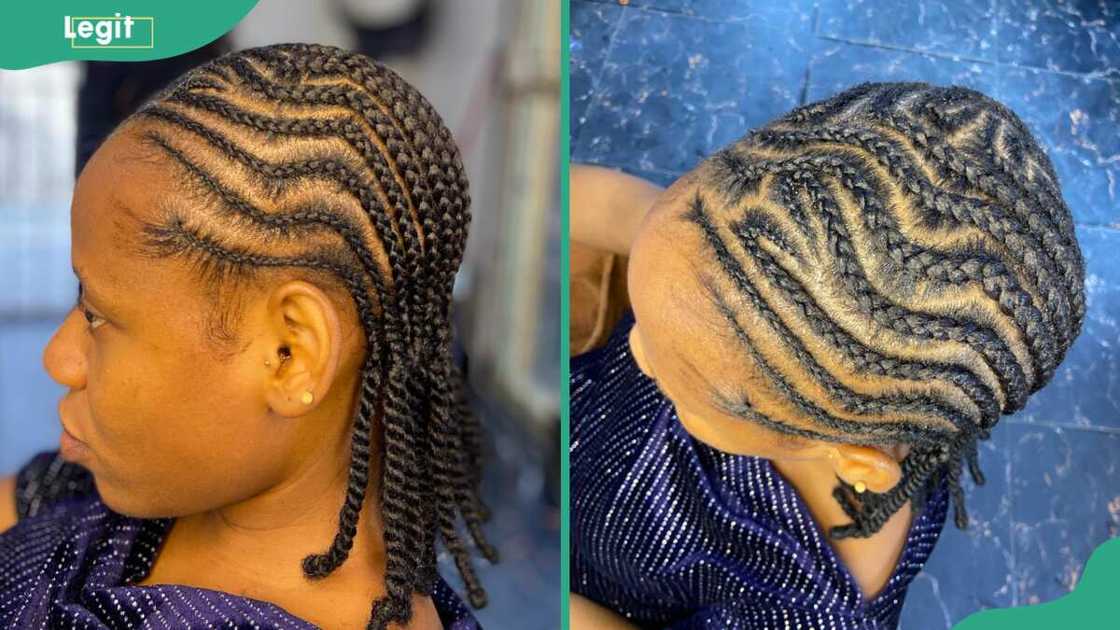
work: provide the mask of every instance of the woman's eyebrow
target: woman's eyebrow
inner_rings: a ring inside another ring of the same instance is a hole
[[[106,303],[100,298],[104,295],[97,290],[92,290],[88,282],[81,272],[76,267],[72,266],[72,269],[79,282],[78,285],[78,301],[85,297],[87,302],[91,302],[99,306]]]

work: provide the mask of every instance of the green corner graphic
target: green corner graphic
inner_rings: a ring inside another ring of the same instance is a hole
[[[123,0],[111,2],[100,0],[61,0],[54,2],[23,2],[12,4],[5,12],[6,22],[11,25],[6,41],[0,49],[0,68],[14,70],[70,60],[123,61],[147,61],[179,55],[206,45],[229,31],[257,4],[257,0],[216,0],[189,3],[146,0]]]
[[[1052,630],[1056,628],[1073,628],[1088,630],[1120,627],[1116,597],[1120,596],[1120,538],[1115,538],[1107,541],[1095,549],[1088,560],[1079,582],[1071,593],[1053,601],[1035,605],[1005,609],[990,609],[974,613],[952,628],[956,630]]]

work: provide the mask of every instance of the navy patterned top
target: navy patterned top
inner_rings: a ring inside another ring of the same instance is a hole
[[[628,347],[628,333],[635,319],[628,311],[603,347],[571,359],[571,590],[622,614],[641,627],[682,629],[896,629],[907,586],[925,563],[945,523],[948,490],[944,481],[930,496],[924,509],[916,513],[901,558],[886,586],[872,601],[864,603],[857,582],[835,553],[795,488],[765,458],[725,454],[692,438],[681,426],[672,404],[638,368]]]
[[[18,523],[0,536],[0,628],[67,630],[71,629],[202,628],[310,629],[317,627],[271,603],[214,590],[177,585],[133,586],[149,572],[173,519],[135,519],[112,512],[100,501],[88,470],[58,458],[57,452],[40,453],[18,472],[16,486]],[[444,627],[453,630],[476,630],[480,628],[467,608],[446,583],[439,579],[432,597]]]

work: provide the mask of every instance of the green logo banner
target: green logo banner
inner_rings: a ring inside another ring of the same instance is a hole
[[[182,2],[123,0],[109,2],[97,0],[61,0],[49,2],[10,2],[4,13],[8,34],[0,50],[0,69],[22,69],[66,60],[145,61],[178,55],[206,45],[229,31],[257,4],[257,0],[213,0],[209,2]]]
[[[1117,619],[1117,597],[1120,593],[1120,538],[1112,538],[1096,548],[1087,561],[1079,582],[1071,593],[1053,601],[1035,605],[1005,609],[989,609],[972,614],[955,626],[952,630],[1052,630],[1056,628],[1089,629],[1120,627],[1120,623]]]

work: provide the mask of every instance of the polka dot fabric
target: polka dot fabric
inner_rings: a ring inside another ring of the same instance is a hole
[[[17,475],[16,506],[20,521],[0,536],[0,628],[45,629],[57,630],[165,628],[309,629],[318,627],[271,603],[213,590],[174,585],[132,586],[150,571],[172,519],[133,519],[110,511],[98,498],[89,471],[60,459],[55,451],[36,455]],[[452,630],[479,630],[479,626],[459,598],[443,580],[438,580],[433,598],[445,628]]]
[[[634,319],[627,312],[605,346],[571,360],[571,589],[648,628],[746,630],[761,629],[896,629],[907,587],[931,553],[945,522],[948,490],[944,480],[931,494],[924,508],[915,514],[904,551],[886,587],[872,601],[864,602],[859,586],[838,558],[798,493],[764,458],[726,454],[696,441],[682,428],[672,404],[636,366],[626,340]]]

